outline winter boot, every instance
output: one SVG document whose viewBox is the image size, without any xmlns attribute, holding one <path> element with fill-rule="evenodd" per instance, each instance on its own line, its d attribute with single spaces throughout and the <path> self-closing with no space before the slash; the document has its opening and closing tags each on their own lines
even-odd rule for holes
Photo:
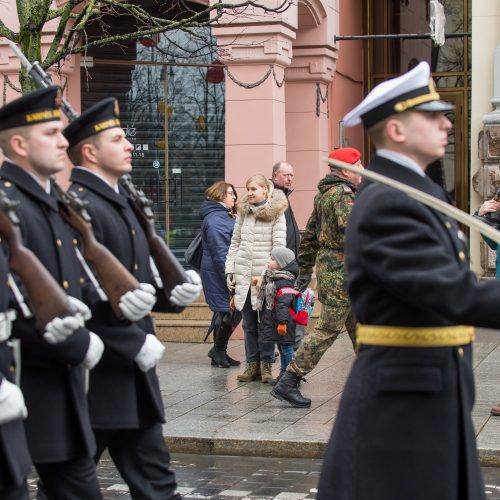
<svg viewBox="0 0 500 500">
<path fill-rule="evenodd" d="M 307 408 L 311 406 L 311 400 L 302 396 L 301 392 L 298 388 L 301 377 L 291 372 L 285 371 L 285 372 L 279 381 L 271 391 L 271 395 L 277 399 L 288 402 L 290 404 L 294 407 Z"/>
<path fill-rule="evenodd" d="M 247 362 L 247 367 L 243 373 L 237 376 L 237 381 L 248 382 L 261 379 L 261 373 L 260 366 L 258 361 Z"/>
<path fill-rule="evenodd" d="M 264 383 L 271 383 L 274 381 L 272 373 L 272 363 L 270 362 L 261 362 L 260 364 L 261 378 L 261 382 Z"/>
<path fill-rule="evenodd" d="M 232 332 L 230 328 L 225 328 L 221 321 L 219 315 L 219 319 L 214 330 L 214 344 L 213 348 L 209 351 L 208 355 L 212 360 L 212 366 L 216 366 L 224 368 L 228 368 L 231 366 L 226 356 L 227 344 Z"/>
</svg>

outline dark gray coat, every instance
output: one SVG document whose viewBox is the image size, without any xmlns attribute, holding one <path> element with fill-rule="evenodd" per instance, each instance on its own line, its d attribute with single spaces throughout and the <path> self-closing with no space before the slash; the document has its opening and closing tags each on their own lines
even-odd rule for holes
<svg viewBox="0 0 500 500">
<path fill-rule="evenodd" d="M 474 432 L 470 415 L 474 399 L 471 345 L 462 347 L 418 348 L 361 347 L 346 384 L 332 435 L 327 449 L 319 486 L 318 500 L 457 500 L 479 500 L 485 497 L 477 456 Z M 349 294 L 353 309 L 360 323 L 369 325 L 424 326 L 471 325 L 500 329 L 500 281 L 479 282 L 469 268 L 467 245 L 455 222 L 395 190 L 381 185 L 365 183 L 361 188 L 348 223 L 345 246 Z M 394 162 L 375 156 L 368 168 L 445 200 L 442 190 L 431 181 Z"/>
<path fill-rule="evenodd" d="M 73 458 L 94 455 L 95 443 L 91 428 L 84 388 L 84 373 L 81 363 L 84 359 L 90 342 L 89 331 L 81 327 L 64 342 L 54 345 L 45 342 L 36 329 L 34 319 L 25 320 L 18 311 L 18 319 L 14 322 L 13 334 L 21 339 L 21 353 L 22 361 L 21 386 L 26 402 L 28 413 L 25 426 L 30 452 L 34 463 L 46 463 L 66 461 Z M 39 259 L 68 294 L 82 300 L 84 278 L 74 248 L 74 234 L 59 214 L 60 202 L 54 195 L 48 195 L 32 176 L 19 167 L 9 162 L 4 162 L 0 170 L 0 188 L 6 191 L 9 197 L 20 202 L 17 210 L 24 243 Z"/>
<path fill-rule="evenodd" d="M 88 323 L 88 327 L 100 336 L 106 347 L 100 363 L 91 371 L 90 388 L 88 396 L 92 427 L 98 429 L 112 429 L 135 428 L 148 426 L 156 422 L 164 422 L 164 412 L 157 375 L 154 368 L 145 373 L 137 367 L 134 359 L 144 343 L 146 334 L 154 334 L 154 326 L 150 316 L 136 322 L 122 321 L 115 316 L 107 303 L 97 302 L 92 307 L 93 317 Z M 154 284 L 149 261 L 150 256 L 148 242 L 125 192 L 117 193 L 101 179 L 87 170 L 76 168 L 72 170 L 70 190 L 89 203 L 87 208 L 90 215 L 96 239 L 110 250 L 139 281 Z M 163 310 L 169 310 L 161 290 L 157 291 L 158 305 Z"/>
</svg>

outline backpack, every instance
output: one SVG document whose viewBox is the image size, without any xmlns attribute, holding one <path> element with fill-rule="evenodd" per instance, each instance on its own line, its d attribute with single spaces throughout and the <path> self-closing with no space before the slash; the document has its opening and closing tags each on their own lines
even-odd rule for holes
<svg viewBox="0 0 500 500">
<path fill-rule="evenodd" d="M 185 262 L 190 266 L 196 270 L 200 272 L 203 252 L 201 230 L 191 242 L 187 248 L 184 254 Z"/>
<path fill-rule="evenodd" d="M 294 297 L 292 305 L 289 309 L 290 314 L 297 325 L 303 325 L 307 327 L 309 318 L 314 308 L 314 291 L 310 288 L 308 288 L 302 292 L 295 288 L 289 287 L 284 287 L 277 291 L 277 295 L 293 295 Z"/>
</svg>

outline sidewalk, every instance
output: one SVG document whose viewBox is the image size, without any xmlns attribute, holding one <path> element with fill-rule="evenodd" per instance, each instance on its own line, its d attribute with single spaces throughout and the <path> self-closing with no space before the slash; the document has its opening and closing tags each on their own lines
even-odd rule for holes
<svg viewBox="0 0 500 500">
<path fill-rule="evenodd" d="M 292 408 L 270 396 L 271 386 L 260 382 L 240 383 L 235 379 L 241 368 L 228 369 L 212 368 L 207 354 L 210 344 L 167 343 L 166 355 L 158 368 L 167 421 L 164 427 L 164 434 L 172 452 L 284 457 L 322 458 L 335 418 L 342 390 L 354 356 L 348 336 L 344 333 L 327 352 L 302 387 L 303 394 L 313 399 L 310 409 Z M 476 381 L 476 403 L 473 416 L 482 465 L 500 465 L 500 417 L 490 417 L 490 407 L 500 401 L 500 331 L 479 329 L 475 343 L 474 366 Z M 244 360 L 243 340 L 230 341 L 230 355 L 237 359 Z M 280 366 L 276 363 L 274 370 L 278 374 Z"/>
</svg>

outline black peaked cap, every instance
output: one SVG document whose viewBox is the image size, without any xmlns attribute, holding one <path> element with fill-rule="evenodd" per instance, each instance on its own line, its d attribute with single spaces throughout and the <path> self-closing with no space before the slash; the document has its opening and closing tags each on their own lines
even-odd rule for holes
<svg viewBox="0 0 500 500">
<path fill-rule="evenodd" d="M 50 121 L 61 120 L 61 113 L 60 109 L 61 101 L 61 89 L 57 86 L 50 86 L 50 87 L 37 90 L 8 103 L 0 109 L 0 131 L 18 127 L 28 126 Z"/>
</svg>

